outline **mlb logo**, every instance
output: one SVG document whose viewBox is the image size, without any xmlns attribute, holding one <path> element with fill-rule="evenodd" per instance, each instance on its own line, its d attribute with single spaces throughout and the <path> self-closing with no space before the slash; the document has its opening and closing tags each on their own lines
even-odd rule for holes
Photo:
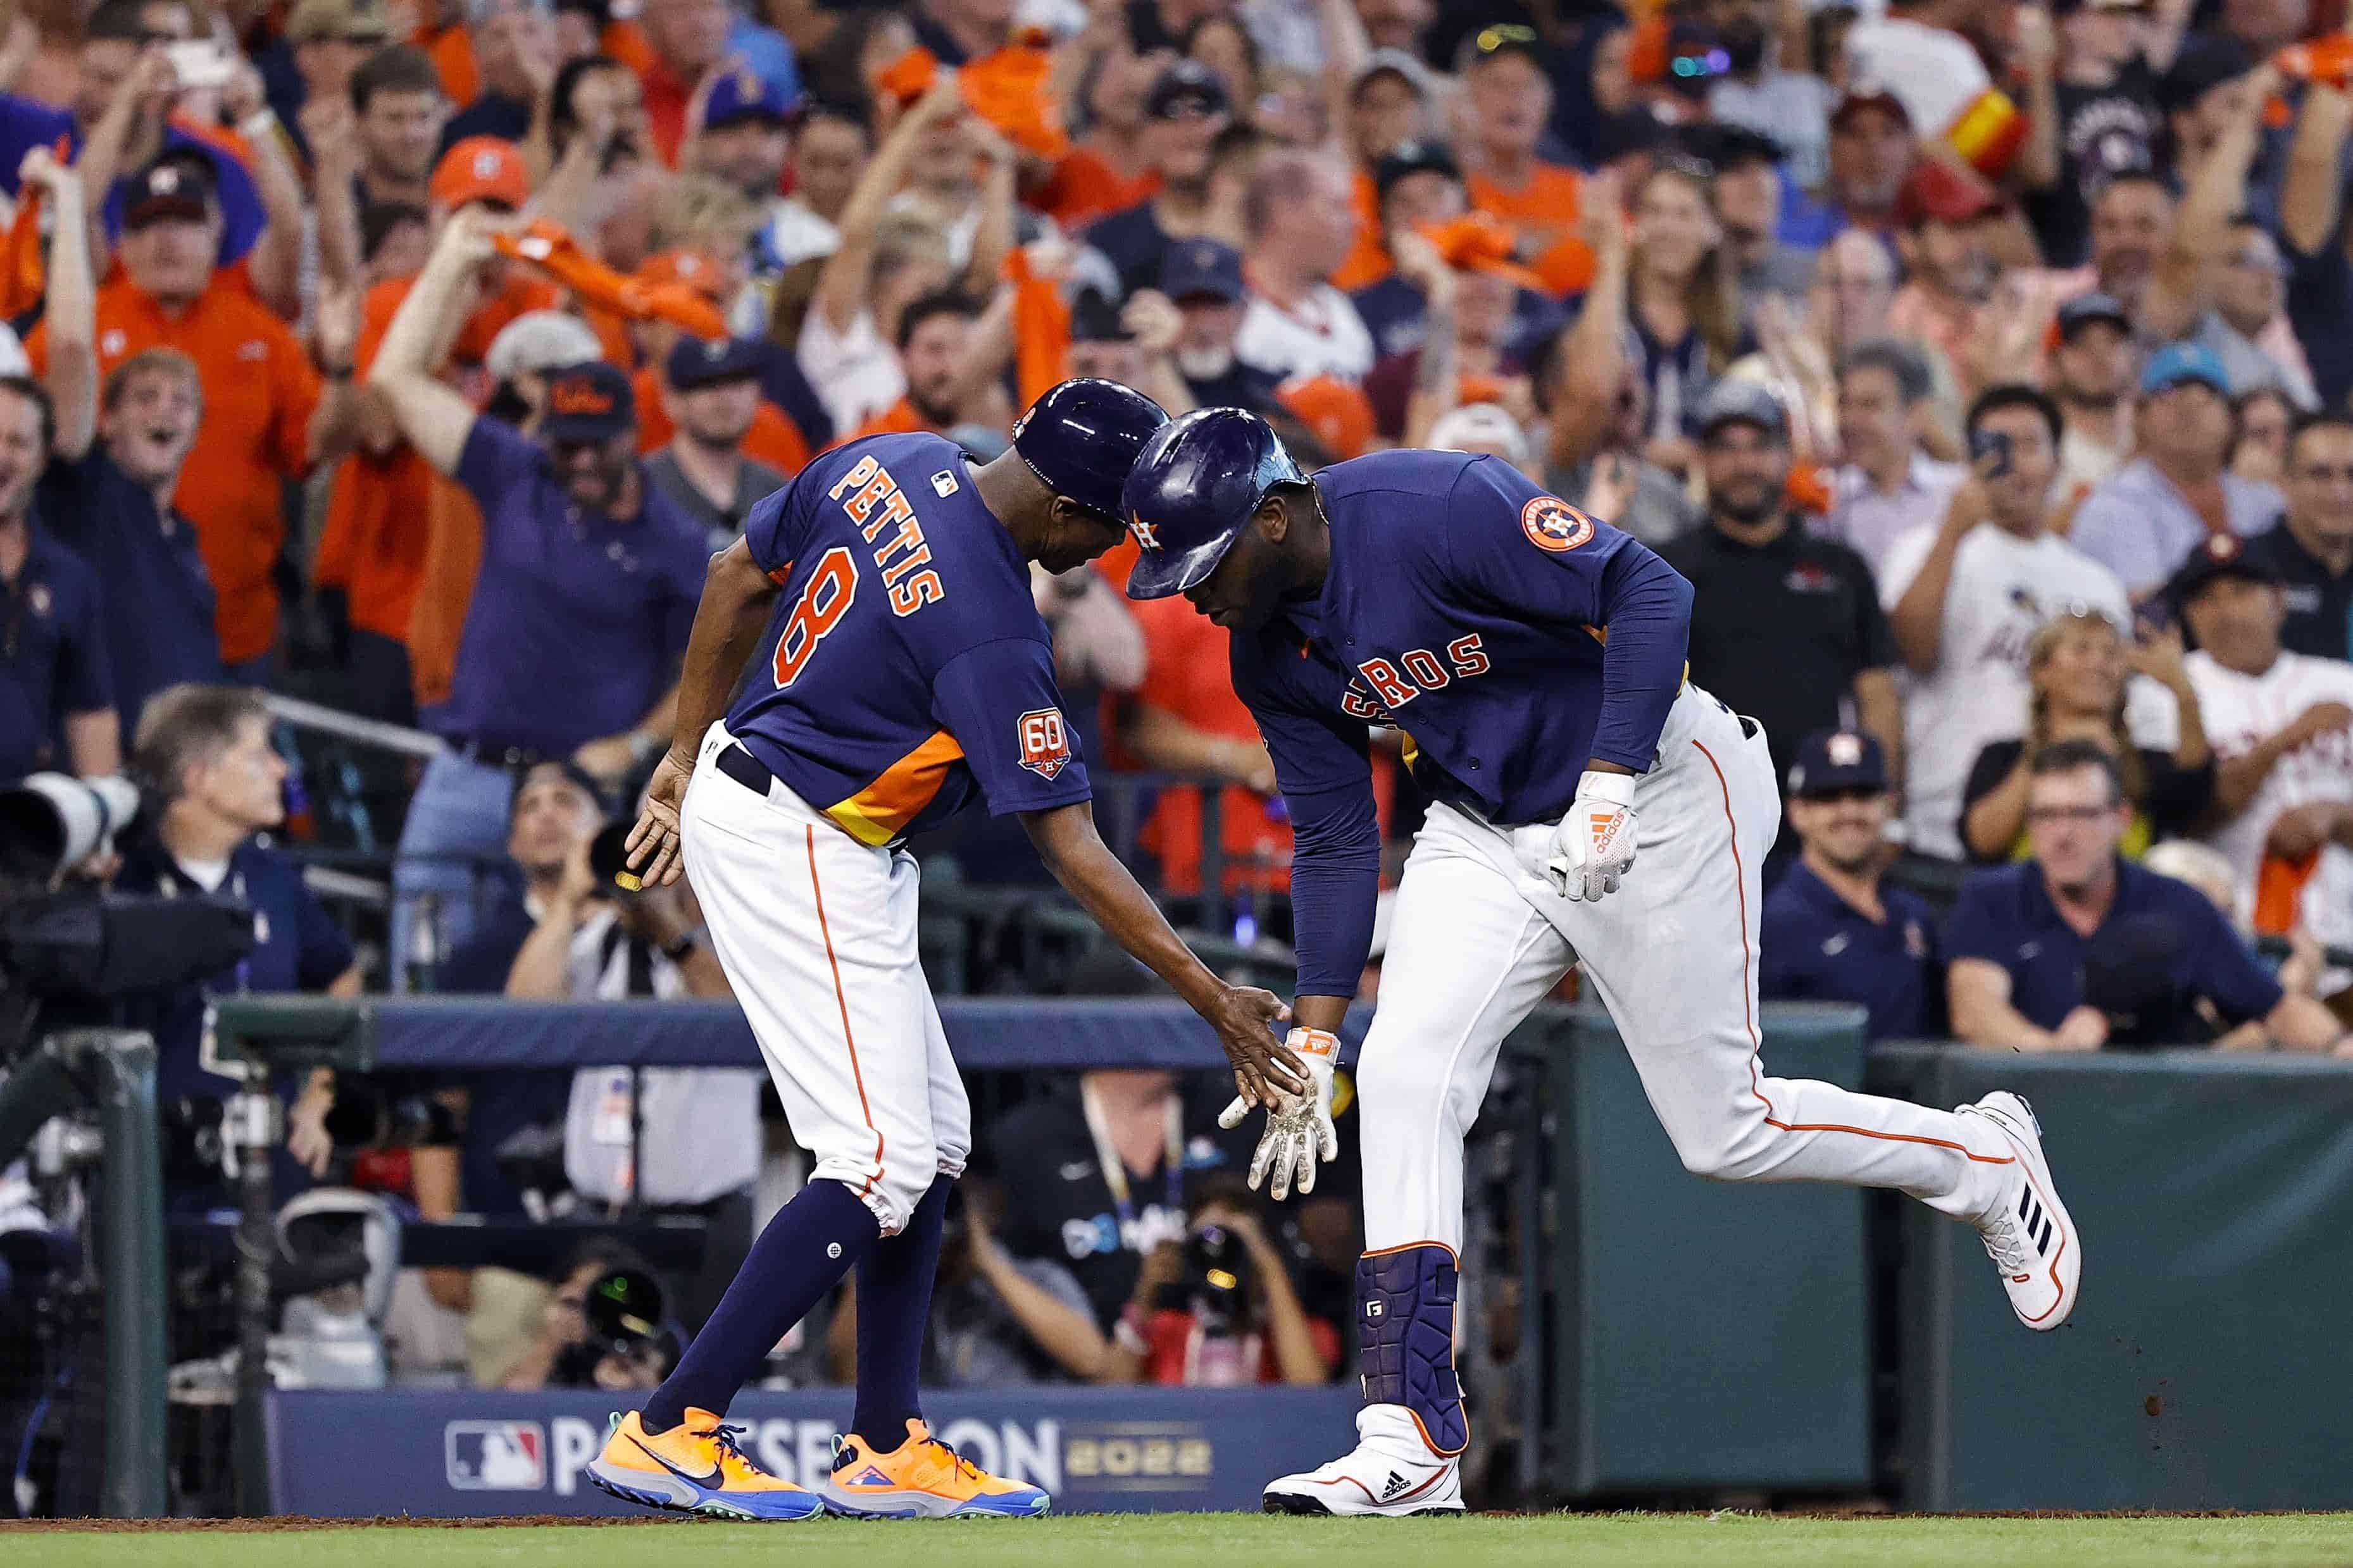
<svg viewBox="0 0 2353 1568">
<path fill-rule="evenodd" d="M 936 495 L 944 499 L 953 496 L 961 488 L 952 470 L 941 470 L 931 477 L 931 484 Z"/>
<path fill-rule="evenodd" d="M 546 1481 L 546 1443 L 543 1426 L 532 1421 L 454 1421 L 445 1426 L 445 1462 L 447 1483 L 456 1490 L 543 1490 Z"/>
<path fill-rule="evenodd" d="M 1049 780 L 1054 779 L 1072 760 L 1065 720 L 1057 709 L 1026 711 L 1018 721 L 1019 750 L 1018 765 Z"/>
</svg>

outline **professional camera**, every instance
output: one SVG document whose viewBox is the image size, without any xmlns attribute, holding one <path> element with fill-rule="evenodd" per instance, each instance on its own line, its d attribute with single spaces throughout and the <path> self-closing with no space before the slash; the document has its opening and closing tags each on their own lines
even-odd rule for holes
<svg viewBox="0 0 2353 1568">
<path fill-rule="evenodd" d="M 667 1305 L 661 1283 L 649 1268 L 618 1263 L 603 1270 L 589 1282 L 580 1305 L 586 1333 L 584 1341 L 569 1347 L 552 1368 L 550 1381 L 559 1385 L 614 1389 L 655 1386 L 676 1363 L 680 1349 L 676 1336 L 663 1326 Z"/>
<path fill-rule="evenodd" d="M 251 914 L 237 904 L 218 900 L 116 896 L 88 888 L 58 889 L 67 870 L 111 849 L 113 839 L 136 816 L 141 803 L 135 788 L 121 777 L 84 781 L 42 773 L 0 791 L 0 1061 L 26 1044 L 43 1002 L 60 1003 L 76 1011 L 72 1022 L 107 1023 L 102 1003 L 130 992 L 186 983 L 227 967 L 252 950 L 255 941 Z M 14 1157 L 14 1151 L 0 1150 L 0 1164 Z"/>
</svg>

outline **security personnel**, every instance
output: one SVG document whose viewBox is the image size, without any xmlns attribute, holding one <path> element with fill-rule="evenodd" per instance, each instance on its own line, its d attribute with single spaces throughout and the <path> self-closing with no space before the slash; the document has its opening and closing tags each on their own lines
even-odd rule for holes
<svg viewBox="0 0 2353 1568">
<path fill-rule="evenodd" d="M 1852 1002 L 1867 1007 L 1867 1036 L 1873 1040 L 1931 1037 L 1938 1032 L 1941 994 L 1933 910 L 1916 895 L 1883 879 L 1883 847 L 1894 805 L 1879 742 L 1857 731 L 1817 731 L 1801 741 L 1786 781 L 1787 814 L 1803 847 L 1797 860 L 1765 900 L 1761 928 L 1760 998 Z"/>
</svg>

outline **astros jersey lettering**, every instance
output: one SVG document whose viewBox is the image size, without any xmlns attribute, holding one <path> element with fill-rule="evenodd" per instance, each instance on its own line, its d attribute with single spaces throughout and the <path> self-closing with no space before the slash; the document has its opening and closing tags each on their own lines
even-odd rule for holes
<svg viewBox="0 0 2353 1568">
<path fill-rule="evenodd" d="M 1415 775 L 1437 797 L 1472 804 L 1489 820 L 1506 826 L 1558 818 L 1571 804 L 1586 761 L 1594 755 L 1647 771 L 1677 684 L 1684 636 L 1678 625 L 1658 689 L 1634 692 L 1615 732 L 1602 735 L 1604 602 L 1633 577 L 1681 581 L 1633 539 L 1542 491 L 1516 469 L 1495 458 L 1400 449 L 1339 464 L 1316 477 L 1332 535 L 1331 570 L 1321 599 L 1232 644 L 1235 688 L 1258 715 L 1285 787 L 1314 789 L 1362 773 L 1364 724 L 1395 724 L 1411 736 Z"/>
<path fill-rule="evenodd" d="M 926 433 L 857 440 L 821 458 L 751 512 L 744 537 L 755 563 L 784 590 L 725 728 L 796 795 L 864 844 L 881 846 L 941 822 L 977 797 L 996 815 L 1063 805 L 1090 798 L 1086 772 L 1074 753 L 1052 675 L 1050 634 L 1031 598 L 1028 571 L 1011 538 L 978 498 L 966 459 L 955 445 Z"/>
</svg>

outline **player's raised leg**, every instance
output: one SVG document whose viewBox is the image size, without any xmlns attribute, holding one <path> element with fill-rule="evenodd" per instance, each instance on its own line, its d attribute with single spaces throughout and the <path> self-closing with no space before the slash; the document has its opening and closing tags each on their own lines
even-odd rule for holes
<svg viewBox="0 0 2353 1568">
<path fill-rule="evenodd" d="M 1408 861 L 1395 901 L 1380 1004 L 1356 1066 L 1366 1250 L 1357 1265 L 1359 1373 L 1366 1403 L 1358 1416 L 1359 1446 L 1327 1465 L 1274 1480 L 1264 1491 L 1268 1511 L 1342 1514 L 1409 1514 L 1461 1510 L 1459 1463 L 1470 1434 L 1453 1361 L 1458 1254 L 1463 1227 L 1463 1142 L 1487 1089 L 1502 1039 L 1565 974 L 1573 956 L 1564 937 L 1516 889 L 1511 868 L 1478 853 L 1452 807 L 1434 807 Z"/>
<path fill-rule="evenodd" d="M 1635 863 L 1620 891 L 1596 903 L 1557 902 L 1556 914 L 1625 1040 L 1651 1102 L 1688 1170 L 1725 1181 L 1825 1181 L 1898 1189 L 1982 1231 L 2017 1315 L 2032 1329 L 2056 1328 L 2073 1307 L 2081 1267 L 2082 1245 L 2052 1186 L 2035 1121 L 2021 1099 L 2004 1092 L 1951 1112 L 1812 1081 L 1768 1077 L 1759 1061 L 1757 1015 L 1759 868 L 1778 823 L 1777 795 L 1765 739 L 1703 692 L 1688 689 L 1672 712 L 1660 742 L 1660 764 L 1639 783 L 1634 801 L 1641 834 Z"/>
</svg>

